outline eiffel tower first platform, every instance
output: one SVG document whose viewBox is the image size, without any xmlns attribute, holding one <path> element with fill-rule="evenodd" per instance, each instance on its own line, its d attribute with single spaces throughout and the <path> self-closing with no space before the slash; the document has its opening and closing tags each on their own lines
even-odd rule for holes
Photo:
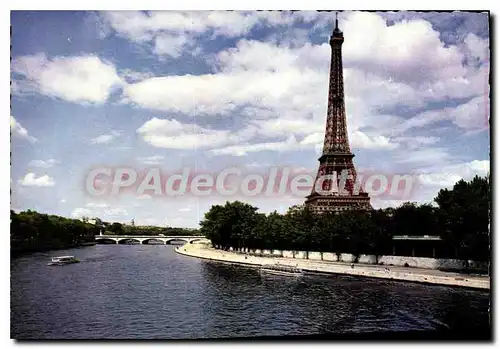
<svg viewBox="0 0 500 349">
<path fill-rule="evenodd" d="M 357 175 L 353 162 L 354 155 L 350 150 L 348 138 L 344 96 L 342 54 L 343 34 L 338 27 L 338 19 L 336 18 L 335 27 L 329 42 L 332 50 L 331 59 L 326 130 L 322 155 L 319 159 L 319 170 L 311 193 L 306 199 L 305 203 L 314 213 L 337 212 L 349 210 L 372 210 L 368 194 L 356 186 Z M 336 179 L 337 187 L 333 184 Z M 327 179 L 329 174 L 332 179 Z"/>
</svg>

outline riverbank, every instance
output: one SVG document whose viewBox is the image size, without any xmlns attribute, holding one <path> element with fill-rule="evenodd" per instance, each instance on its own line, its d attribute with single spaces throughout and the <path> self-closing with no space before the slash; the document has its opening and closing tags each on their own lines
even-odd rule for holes
<svg viewBox="0 0 500 349">
<path fill-rule="evenodd" d="M 461 274 L 428 269 L 393 267 L 388 268 L 376 265 L 360 264 L 352 264 L 339 262 L 321 261 L 315 261 L 311 260 L 279 257 L 267 257 L 249 256 L 242 254 L 226 251 L 217 250 L 204 244 L 186 244 L 175 249 L 177 253 L 187 256 L 227 263 L 244 265 L 256 267 L 269 264 L 275 264 L 295 266 L 307 272 L 333 274 L 339 274 L 362 277 L 367 277 L 432 284 L 450 286 L 455 286 L 489 290 L 490 288 L 490 278 L 486 276 L 463 275 Z"/>
</svg>

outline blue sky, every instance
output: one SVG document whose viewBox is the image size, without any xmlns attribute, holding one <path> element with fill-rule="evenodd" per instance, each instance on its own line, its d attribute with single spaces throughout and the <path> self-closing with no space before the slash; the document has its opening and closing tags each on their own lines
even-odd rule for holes
<svg viewBox="0 0 500 349">
<path fill-rule="evenodd" d="M 141 197 L 94 198 L 85 193 L 84 182 L 89 170 L 99 166 L 128 166 L 140 169 L 156 166 L 177 173 L 183 166 L 214 173 L 232 165 L 246 168 L 248 172 L 264 172 L 271 166 L 291 166 L 298 170 L 316 171 L 325 125 L 330 50 L 328 43 L 335 15 L 323 12 L 23 12 L 11 13 L 12 36 L 11 91 L 12 209 L 29 209 L 66 216 L 97 216 L 105 220 L 149 224 L 195 227 L 211 205 L 223 202 L 228 198 L 215 195 L 203 198 Z M 365 170 L 377 173 L 407 173 L 419 176 L 419 186 L 409 201 L 431 202 L 441 187 L 450 187 L 459 178 L 471 179 L 475 174 L 484 175 L 489 171 L 489 52 L 488 17 L 486 13 L 342 12 L 338 21 L 346 39 L 343 48 L 344 74 L 349 137 L 358 172 Z M 284 211 L 291 205 L 302 203 L 304 198 L 285 196 L 271 200 L 257 197 L 232 197 L 258 206 L 263 212 Z M 372 201 L 374 207 L 396 206 L 405 200 L 376 196 Z"/>
</svg>

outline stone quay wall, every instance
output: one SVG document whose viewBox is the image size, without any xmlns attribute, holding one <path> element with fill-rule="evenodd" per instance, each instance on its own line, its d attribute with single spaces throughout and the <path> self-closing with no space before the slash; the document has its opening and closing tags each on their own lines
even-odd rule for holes
<svg viewBox="0 0 500 349">
<path fill-rule="evenodd" d="M 459 271 L 464 270 L 465 266 L 463 261 L 456 259 L 441 259 L 421 257 L 401 256 L 384 255 L 380 256 L 370 255 L 361 254 L 357 263 L 379 265 L 404 267 L 440 270 L 450 270 Z M 339 254 L 327 252 L 297 251 L 281 250 L 271 250 L 261 249 L 252 250 L 245 248 L 235 252 L 231 247 L 231 251 L 238 253 L 243 253 L 255 256 L 284 257 L 282 258 L 304 259 L 322 261 L 353 263 L 355 260 L 355 255 L 344 253 Z M 472 260 L 468 262 L 470 271 L 483 271 L 488 270 L 488 262 L 477 262 Z"/>
<path fill-rule="evenodd" d="M 281 252 L 287 255 L 286 251 L 262 251 L 262 256 L 240 252 L 219 250 L 203 244 L 187 244 L 176 248 L 177 253 L 188 256 L 223 263 L 235 264 L 258 268 L 271 264 L 287 265 L 297 267 L 308 273 L 340 274 L 361 277 L 367 277 L 385 279 L 396 281 L 406 281 L 430 284 L 473 288 L 477 289 L 490 290 L 490 277 L 485 275 L 465 275 L 447 271 L 419 268 L 413 268 L 393 266 L 388 267 L 375 264 L 351 263 L 304 258 L 304 252 L 294 254 L 303 258 L 297 258 L 281 256 Z"/>
</svg>

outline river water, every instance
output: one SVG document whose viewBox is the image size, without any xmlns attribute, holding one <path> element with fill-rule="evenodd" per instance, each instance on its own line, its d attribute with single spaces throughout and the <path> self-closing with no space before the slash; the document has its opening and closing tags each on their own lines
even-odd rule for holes
<svg viewBox="0 0 500 349">
<path fill-rule="evenodd" d="M 97 246 L 21 256 L 11 261 L 11 337 L 17 339 L 136 339 L 213 338 L 297 335 L 383 331 L 489 328 L 489 292 L 437 286 L 340 276 L 307 276 L 301 279 L 279 276 L 261 277 L 256 269 L 207 262 L 176 254 L 172 245 L 97 245 Z M 51 256 L 72 255 L 80 259 L 81 263 L 57 267 L 46 266 Z"/>
</svg>

